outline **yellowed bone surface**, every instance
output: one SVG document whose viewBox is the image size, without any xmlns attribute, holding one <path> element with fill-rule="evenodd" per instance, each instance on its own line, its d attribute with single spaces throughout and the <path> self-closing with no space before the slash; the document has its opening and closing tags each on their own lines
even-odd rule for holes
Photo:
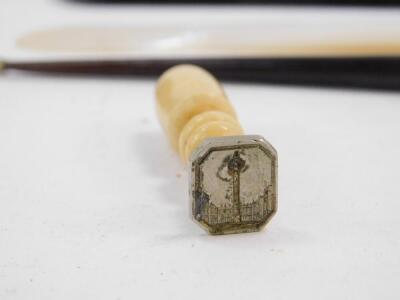
<svg viewBox="0 0 400 300">
<path fill-rule="evenodd" d="M 195 148 L 205 139 L 209 137 L 237 135 L 243 134 L 243 131 L 237 119 L 236 114 L 231 104 L 227 98 L 220 84 L 212 75 L 202 68 L 192 65 L 179 65 L 171 68 L 162 74 L 158 82 L 156 90 L 157 102 L 157 110 L 161 124 L 166 132 L 172 145 L 179 153 L 181 158 L 186 162 Z"/>
</svg>

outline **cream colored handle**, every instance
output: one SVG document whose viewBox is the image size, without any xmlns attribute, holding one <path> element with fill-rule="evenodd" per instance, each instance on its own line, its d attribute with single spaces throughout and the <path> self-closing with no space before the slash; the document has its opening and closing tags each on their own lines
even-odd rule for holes
<svg viewBox="0 0 400 300">
<path fill-rule="evenodd" d="M 179 65 L 171 68 L 162 74 L 158 82 L 156 90 L 158 115 L 162 126 L 166 132 L 172 145 L 179 153 L 183 161 L 187 162 L 193 150 L 205 139 L 209 137 L 237 135 L 244 134 L 242 129 L 231 104 L 227 98 L 220 84 L 212 75 L 202 68 L 192 65 Z"/>
</svg>

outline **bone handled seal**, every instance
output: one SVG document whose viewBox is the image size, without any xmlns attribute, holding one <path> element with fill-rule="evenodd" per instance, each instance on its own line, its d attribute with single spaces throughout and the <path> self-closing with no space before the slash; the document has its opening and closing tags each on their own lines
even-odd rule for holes
<svg viewBox="0 0 400 300">
<path fill-rule="evenodd" d="M 189 165 L 190 174 L 189 193 L 192 204 L 192 213 L 193 219 L 211 234 L 222 234 L 252 232 L 258 231 L 266 225 L 275 213 L 277 208 L 277 152 L 264 138 L 258 135 L 244 135 L 235 111 L 219 82 L 207 71 L 194 65 L 179 65 L 169 69 L 160 76 L 156 89 L 157 110 L 161 125 L 166 133 L 172 146 L 179 154 L 182 160 Z"/>
</svg>

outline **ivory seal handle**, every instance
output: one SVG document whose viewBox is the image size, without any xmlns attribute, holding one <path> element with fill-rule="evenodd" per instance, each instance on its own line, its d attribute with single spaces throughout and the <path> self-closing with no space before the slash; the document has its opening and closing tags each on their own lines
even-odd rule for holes
<svg viewBox="0 0 400 300">
<path fill-rule="evenodd" d="M 207 71 L 199 67 L 192 65 L 178 65 L 167 70 L 162 75 L 158 81 L 156 89 L 157 107 L 158 114 L 161 124 L 165 131 L 173 148 L 177 150 L 183 161 L 187 162 L 193 151 L 207 138 L 214 137 L 242 135 L 243 131 L 235 112 L 222 87 L 216 79 Z"/>
</svg>

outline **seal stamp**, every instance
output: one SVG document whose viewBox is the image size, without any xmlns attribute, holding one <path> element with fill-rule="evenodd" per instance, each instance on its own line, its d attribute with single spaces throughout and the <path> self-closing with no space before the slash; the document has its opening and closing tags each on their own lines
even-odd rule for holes
<svg viewBox="0 0 400 300">
<path fill-rule="evenodd" d="M 277 152 L 263 137 L 255 135 L 242 135 L 240 136 L 214 137 L 206 139 L 193 153 L 190 159 L 191 174 L 190 189 L 190 195 L 192 203 L 192 218 L 211 234 L 222 234 L 252 232 L 261 230 L 269 221 L 275 213 L 277 209 Z"/>
<path fill-rule="evenodd" d="M 195 221 L 212 234 L 219 234 L 240 233 L 258 231 L 269 221 L 276 211 L 277 203 L 277 152 L 262 136 L 248 135 L 243 135 L 243 131 L 234 109 L 222 87 L 215 77 L 205 70 L 197 66 L 189 65 L 178 65 L 164 72 L 158 82 L 156 91 L 157 99 L 157 109 L 160 121 L 174 149 L 176 149 L 185 163 L 189 163 L 191 172 L 189 188 L 189 192 L 192 203 L 192 215 Z"/>
</svg>

